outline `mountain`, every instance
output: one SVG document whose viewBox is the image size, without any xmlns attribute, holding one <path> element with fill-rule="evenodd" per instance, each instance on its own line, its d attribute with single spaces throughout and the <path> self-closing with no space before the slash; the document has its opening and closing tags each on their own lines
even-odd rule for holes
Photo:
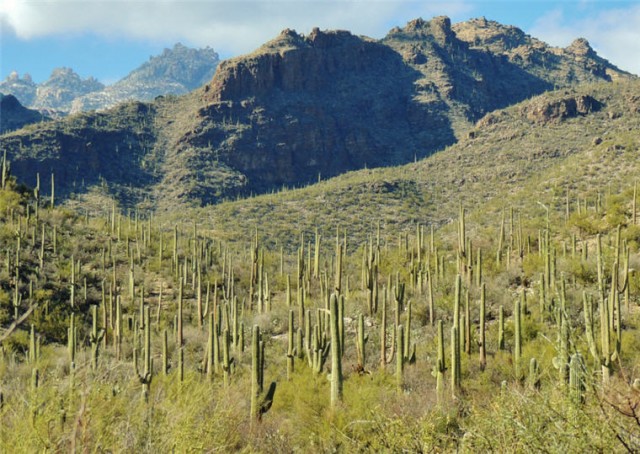
<svg viewBox="0 0 640 454">
<path fill-rule="evenodd" d="M 21 78 L 14 70 L 4 81 L 0 82 L 0 93 L 12 94 L 25 106 L 36 109 L 60 114 L 73 113 L 88 110 L 103 110 L 125 100 L 149 101 L 160 95 L 181 95 L 199 87 L 211 79 L 219 60 L 218 54 L 210 48 L 192 49 L 178 43 L 171 49 L 165 49 L 162 54 L 152 57 L 145 63 L 114 84 L 107 87 L 92 77 L 83 79 L 70 68 L 55 68 L 49 78 L 41 84 L 34 83 L 30 75 L 26 74 Z"/>
<path fill-rule="evenodd" d="M 29 74 L 25 74 L 21 79 L 16 71 L 12 72 L 4 81 L 0 82 L 0 93 L 13 95 L 25 107 L 36 109 L 53 116 L 60 116 L 70 111 L 73 100 L 88 93 L 103 89 L 104 85 L 92 77 L 83 79 L 70 68 L 61 67 L 53 70 L 49 78 L 41 84 L 36 84 Z"/>
<path fill-rule="evenodd" d="M 28 109 L 21 105 L 15 96 L 11 95 L 2 95 L 0 92 L 0 134 L 21 128 L 30 124 L 48 120 L 48 118 L 38 111 Z"/>
<path fill-rule="evenodd" d="M 598 57 L 583 39 L 565 50 L 549 46 L 513 28 L 482 20 L 453 25 L 446 16 L 427 21 L 417 19 L 377 40 L 356 36 L 348 32 L 314 30 L 306 37 L 288 29 L 253 53 L 221 62 L 211 82 L 183 97 L 158 99 L 150 103 L 129 103 L 102 113 L 87 113 L 37 128 L 5 135 L 0 142 L 10 153 L 15 173 L 30 178 L 37 171 L 44 175 L 62 172 L 64 177 L 56 178 L 60 197 L 82 193 L 97 185 L 127 204 L 146 202 L 148 207 L 170 208 L 215 203 L 227 199 L 272 191 L 286 186 L 301 185 L 356 169 L 403 164 L 429 155 L 473 134 L 476 122 L 491 111 L 512 105 L 556 87 L 571 87 L 588 82 L 608 82 L 635 78 Z M 581 99 L 552 107 L 549 116 L 555 111 L 583 111 L 597 107 Z"/>
<path fill-rule="evenodd" d="M 32 79 L 30 75 L 27 73 L 20 77 L 16 71 L 13 71 L 4 81 L 0 82 L 0 93 L 13 95 L 22 105 L 32 105 L 36 99 L 37 85 Z"/>
<path fill-rule="evenodd" d="M 165 49 L 161 55 L 152 57 L 145 63 L 114 84 L 106 87 L 102 90 L 79 97 L 74 100 L 71 110 L 72 113 L 89 110 L 102 110 L 128 100 L 149 101 L 158 96 L 171 94 L 176 95 L 184 94 L 201 86 L 211 79 L 219 60 L 218 54 L 212 48 L 192 49 L 178 43 L 171 49 Z"/>
<path fill-rule="evenodd" d="M 30 107 L 45 110 L 55 110 L 66 112 L 70 110 L 73 100 L 80 96 L 99 90 L 103 89 L 104 85 L 92 77 L 83 79 L 70 68 L 55 68 L 48 80 L 38 86 L 36 93 L 36 98 Z"/>
<path fill-rule="evenodd" d="M 191 212 L 179 211 L 179 218 L 201 219 L 216 237 L 231 241 L 243 241 L 252 236 L 254 228 L 269 234 L 269 242 L 298 247 L 298 236 L 291 231 L 313 233 L 317 230 L 326 238 L 332 238 L 337 227 L 345 227 L 356 244 L 365 241 L 378 223 L 386 231 L 414 232 L 416 223 L 440 227 L 456 218 L 460 204 L 468 209 L 478 224 L 483 225 L 487 219 L 499 219 L 501 210 L 512 207 L 531 212 L 537 207 L 544 214 L 544 206 L 557 206 L 557 199 L 582 194 L 582 203 L 591 207 L 606 196 L 595 192 L 600 188 L 632 187 L 640 168 L 637 156 L 640 145 L 636 132 L 640 127 L 640 81 L 634 80 L 615 84 L 601 83 L 548 92 L 510 107 L 492 112 L 479 120 L 466 137 L 444 150 L 418 162 L 393 167 L 355 171 L 306 187 L 195 209 Z M 601 220 L 614 229 L 614 218 Z"/>
</svg>

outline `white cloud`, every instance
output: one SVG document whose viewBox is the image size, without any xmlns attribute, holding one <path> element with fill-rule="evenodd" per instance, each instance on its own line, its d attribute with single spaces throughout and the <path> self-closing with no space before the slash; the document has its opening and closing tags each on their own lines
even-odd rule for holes
<svg viewBox="0 0 640 454">
<path fill-rule="evenodd" d="M 567 16 L 562 9 L 554 10 L 538 20 L 530 31 L 531 34 L 553 45 L 563 47 L 569 45 L 574 38 L 581 37 L 586 38 L 599 55 L 605 58 L 622 69 L 640 75 L 640 4 L 628 4 L 629 6 L 625 8 L 590 10 L 590 15 L 584 15 L 577 19 Z"/>
<path fill-rule="evenodd" d="M 347 29 L 355 33 L 376 37 L 382 37 L 391 26 L 404 24 L 389 23 L 394 18 L 406 19 L 421 16 L 427 19 L 436 14 L 457 15 L 469 9 L 464 0 L 427 2 L 412 0 L 252 0 L 168 0 L 160 1 L 140 0 L 136 1 L 116 0 L 5 0 L 0 6 L 0 21 L 13 29 L 18 36 L 24 39 L 53 35 L 93 32 L 107 36 L 125 36 L 141 39 L 159 40 L 163 42 L 182 41 L 195 45 L 209 45 L 225 53 L 235 54 L 250 51 L 285 28 L 293 28 L 305 34 L 315 26 L 325 29 Z"/>
</svg>

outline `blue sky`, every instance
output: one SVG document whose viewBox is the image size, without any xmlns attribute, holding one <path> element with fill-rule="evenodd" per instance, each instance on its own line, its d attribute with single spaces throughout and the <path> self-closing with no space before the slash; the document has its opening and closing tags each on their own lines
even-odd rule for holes
<svg viewBox="0 0 640 454">
<path fill-rule="evenodd" d="M 71 67 L 84 77 L 93 76 L 105 83 L 114 82 L 148 59 L 177 42 L 196 47 L 211 46 L 224 58 L 251 51 L 283 29 L 290 28 L 306 34 L 316 25 L 322 29 L 346 29 L 358 34 L 381 38 L 391 28 L 418 17 L 426 19 L 439 15 L 447 15 L 455 22 L 481 16 L 521 28 L 531 35 L 557 46 L 566 46 L 576 37 L 586 37 L 598 53 L 623 69 L 640 74 L 640 1 L 574 0 L 562 1 L 540 0 L 452 0 L 448 1 L 372 0 L 166 0 L 159 1 L 139 0 L 0 0 L 0 78 L 4 79 L 13 69 L 20 74 L 30 73 L 36 82 L 43 82 L 55 67 L 64 66 Z"/>
</svg>

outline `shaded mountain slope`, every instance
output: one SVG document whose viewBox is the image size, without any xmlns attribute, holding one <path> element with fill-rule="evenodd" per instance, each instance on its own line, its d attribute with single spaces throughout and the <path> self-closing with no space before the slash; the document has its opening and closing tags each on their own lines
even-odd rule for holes
<svg viewBox="0 0 640 454">
<path fill-rule="evenodd" d="M 26 108 L 12 95 L 4 95 L 0 93 L 0 134 L 21 128 L 27 125 L 43 121 L 49 119 L 37 111 Z"/>
<path fill-rule="evenodd" d="M 418 162 L 398 167 L 357 171 L 307 187 L 204 208 L 193 213 L 193 217 L 203 221 L 219 236 L 232 240 L 246 239 L 257 226 L 264 235 L 281 244 L 296 240 L 292 232 L 302 230 L 312 233 L 317 227 L 325 235 L 334 235 L 336 226 L 346 228 L 362 242 L 379 221 L 384 230 L 413 229 L 416 222 L 440 226 L 456 218 L 460 203 L 472 211 L 477 207 L 484 207 L 476 216 L 481 220 L 484 212 L 510 206 L 534 205 L 540 209 L 554 197 L 576 191 L 588 193 L 591 187 L 629 186 L 640 170 L 638 155 L 640 143 L 635 133 L 640 127 L 640 82 L 592 85 L 549 93 L 506 109 L 489 114 L 478 122 L 467 138 L 441 152 Z M 592 98 L 594 108 L 582 111 L 563 108 Z"/>
</svg>

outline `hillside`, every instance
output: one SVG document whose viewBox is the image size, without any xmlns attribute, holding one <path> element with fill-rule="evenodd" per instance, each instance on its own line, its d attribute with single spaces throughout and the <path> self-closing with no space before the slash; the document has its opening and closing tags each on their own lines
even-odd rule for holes
<svg viewBox="0 0 640 454">
<path fill-rule="evenodd" d="M 393 169 L 354 172 L 306 189 L 210 208 L 181 212 L 172 219 L 139 211 L 122 213 L 115 204 L 101 211 L 71 210 L 35 190 L 16 184 L 3 159 L 0 206 L 0 452 L 70 451 L 154 452 L 219 450 L 233 452 L 638 452 L 640 409 L 640 301 L 638 193 L 638 82 L 592 86 L 546 94 L 483 118 L 466 140 L 418 163 Z M 144 115 L 144 104 L 121 106 L 120 119 Z M 452 225 L 409 225 L 408 215 L 431 223 L 448 215 Z M 268 209 L 256 230 L 254 211 Z M 323 191 L 336 202 L 310 200 Z M 307 229 L 306 219 L 314 219 L 320 235 Z M 287 203 L 295 211 L 282 218 Z M 421 204 L 417 194 L 433 196 Z M 381 197 L 374 205 L 368 193 Z"/>
<path fill-rule="evenodd" d="M 48 120 L 48 118 L 39 112 L 34 110 L 28 109 L 21 105 L 19 101 L 12 95 L 2 95 L 0 92 L 0 134 L 21 128 L 27 125 Z"/>
<path fill-rule="evenodd" d="M 101 177 L 101 187 L 109 187 L 111 194 L 138 192 L 150 194 L 147 205 L 171 210 L 186 205 L 205 205 L 252 194 L 269 192 L 285 186 L 304 185 L 352 170 L 407 163 L 434 153 L 464 137 L 483 115 L 556 87 L 570 87 L 578 83 L 635 78 L 599 58 L 584 40 L 566 50 L 554 49 L 514 29 L 478 20 L 452 26 L 448 18 L 440 17 L 427 22 L 419 19 L 392 31 L 380 42 L 346 32 L 314 30 L 306 37 L 288 29 L 253 53 L 222 62 L 211 82 L 184 97 L 166 97 L 137 108 L 143 117 L 122 115 L 124 106 L 98 114 L 85 114 L 40 128 L 31 128 L 0 137 L 0 142 L 14 162 L 17 176 L 31 177 L 36 168 L 43 176 L 64 168 L 66 178 L 59 178 L 57 192 L 62 198 L 101 190 L 94 183 Z M 87 148 L 87 134 L 92 147 L 110 148 L 103 151 L 133 150 L 126 179 L 104 159 L 96 176 L 95 166 L 64 166 L 68 156 L 83 157 Z M 456 28 L 465 38 L 477 29 L 495 37 L 518 35 L 518 55 L 530 53 L 534 58 L 507 57 L 505 53 L 514 47 L 481 46 L 482 38 L 474 38 L 472 44 L 457 37 Z M 118 197 L 121 204 L 141 203 L 145 197 Z M 152 178 L 145 169 L 136 177 L 141 158 L 146 169 L 153 168 Z M 119 156 L 118 165 L 126 165 L 127 153 Z M 144 127 L 145 135 L 129 133 Z M 145 125 L 126 123 L 133 118 Z"/>
<path fill-rule="evenodd" d="M 194 212 L 193 216 L 207 221 L 217 236 L 234 241 L 247 236 L 256 226 L 274 242 L 290 244 L 293 229 L 313 233 L 317 227 L 325 235 L 331 235 L 337 226 L 348 227 L 352 236 L 363 242 L 372 227 L 379 223 L 384 229 L 413 231 L 415 223 L 440 226 L 455 218 L 460 202 L 465 206 L 501 209 L 509 204 L 520 206 L 527 204 L 542 210 L 537 202 L 549 204 L 548 197 L 575 191 L 590 192 L 589 187 L 620 186 L 632 182 L 640 168 L 636 156 L 639 144 L 633 132 L 640 127 L 640 82 L 589 85 L 547 93 L 509 108 L 491 113 L 480 120 L 464 139 L 429 158 L 399 167 L 352 172 L 302 189 L 283 191 L 239 201 L 228 202 Z"/>
</svg>

